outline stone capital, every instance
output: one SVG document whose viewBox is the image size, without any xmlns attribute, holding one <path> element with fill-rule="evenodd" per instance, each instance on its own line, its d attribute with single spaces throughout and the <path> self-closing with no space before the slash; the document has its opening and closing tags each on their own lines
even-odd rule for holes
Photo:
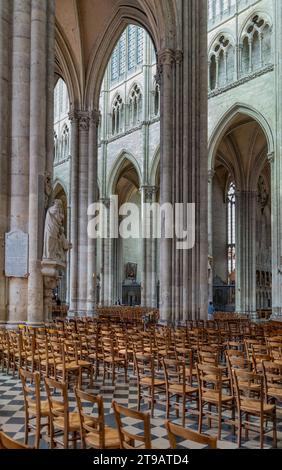
<svg viewBox="0 0 282 470">
<path fill-rule="evenodd" d="M 90 125 L 94 125 L 94 126 L 98 127 L 101 119 L 101 114 L 99 110 L 95 109 L 91 111 L 90 111 L 89 115 Z"/>
<path fill-rule="evenodd" d="M 179 64 L 183 62 L 183 52 L 180 50 L 176 50 L 175 53 L 175 60 L 177 64 Z"/>
<path fill-rule="evenodd" d="M 110 198 L 101 198 L 100 197 L 99 202 L 102 204 L 108 209 L 110 208 Z"/>
<path fill-rule="evenodd" d="M 143 186 L 139 188 L 142 195 L 142 192 L 144 197 L 144 202 L 152 202 L 153 200 L 153 196 L 157 193 L 158 189 L 156 186 Z"/>
<path fill-rule="evenodd" d="M 78 113 L 79 125 L 79 129 L 82 131 L 88 131 L 89 129 L 89 125 L 90 121 L 89 112 L 87 111 L 79 111 Z"/>
<path fill-rule="evenodd" d="M 156 82 L 156 84 L 161 85 L 162 73 L 162 68 L 160 64 L 157 64 L 157 71 L 154 77 L 154 78 Z"/>
<path fill-rule="evenodd" d="M 79 122 L 78 121 L 78 115 L 77 111 L 73 110 L 71 110 L 68 115 L 69 117 L 69 121 L 70 119 L 71 124 Z"/>
<path fill-rule="evenodd" d="M 175 61 L 176 60 L 175 51 L 174 51 L 170 49 L 164 49 L 160 51 L 158 57 L 158 62 L 161 66 L 168 65 L 172 65 Z"/>
</svg>

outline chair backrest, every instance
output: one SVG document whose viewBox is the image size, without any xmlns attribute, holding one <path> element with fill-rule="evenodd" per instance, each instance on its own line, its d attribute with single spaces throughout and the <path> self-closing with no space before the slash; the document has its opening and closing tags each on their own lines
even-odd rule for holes
<svg viewBox="0 0 282 470">
<path fill-rule="evenodd" d="M 144 445 L 144 449 L 151 449 L 151 439 L 150 420 L 150 416 L 148 412 L 141 412 L 129 409 L 122 406 L 113 401 L 112 404 L 118 429 L 119 436 L 121 449 L 135 449 Z M 138 420 L 143 423 L 143 434 L 133 434 L 127 431 L 122 421 L 122 418 L 130 418 Z M 136 442 L 142 443 L 140 445 L 136 445 Z"/>
<path fill-rule="evenodd" d="M 263 376 L 255 373 L 242 370 L 238 369 L 232 369 L 234 381 L 235 395 L 237 403 L 238 408 L 241 408 L 242 402 L 245 404 L 250 403 L 251 405 L 255 401 L 260 402 L 260 410 L 261 414 L 263 413 L 264 395 L 264 388 L 263 384 L 264 380 Z M 255 398 L 253 394 L 254 390 L 257 393 Z"/>
<path fill-rule="evenodd" d="M 169 421 L 166 421 L 165 424 L 168 434 L 170 444 L 170 448 L 175 449 L 177 448 L 177 443 L 176 438 L 182 438 L 182 439 L 205 445 L 212 449 L 217 449 L 217 438 L 209 436 L 192 431 L 179 425 L 173 423 Z"/>
<path fill-rule="evenodd" d="M 104 410 L 103 397 L 99 395 L 95 395 L 84 392 L 75 387 L 75 393 L 77 404 L 80 420 L 81 437 L 84 448 L 85 446 L 85 438 L 88 432 L 97 435 L 99 444 L 99 448 L 105 449 L 105 429 Z M 86 412 L 85 406 L 90 404 L 92 405 L 91 412 L 89 410 L 89 406 Z M 97 415 L 93 415 L 93 407 L 97 408 Z"/>
<path fill-rule="evenodd" d="M 200 399 L 202 399 L 204 392 L 210 392 L 212 386 L 213 393 L 217 392 L 219 402 L 221 402 L 223 389 L 222 384 L 222 369 L 218 368 L 218 367 L 205 364 L 196 364 L 199 388 L 199 395 Z"/>
<path fill-rule="evenodd" d="M 149 354 L 145 354 L 135 353 L 135 351 L 134 350 L 133 356 L 134 360 L 134 364 L 137 375 L 137 382 L 139 383 L 142 377 L 145 376 L 149 377 L 153 386 L 155 379 L 155 373 L 154 360 L 153 356 Z"/>
<path fill-rule="evenodd" d="M 10 437 L 2 431 L 0 431 L 0 449 L 8 449 L 12 450 L 21 449 L 32 449 L 29 446 L 16 441 Z"/>
<path fill-rule="evenodd" d="M 266 392 L 267 394 L 269 390 L 269 388 L 273 389 L 277 389 L 280 393 L 282 390 L 282 385 L 281 387 L 282 379 L 282 365 L 276 364 L 275 362 L 262 360 L 262 366 L 265 384 Z"/>
<path fill-rule="evenodd" d="M 31 404 L 36 406 L 36 414 L 40 415 L 41 411 L 40 392 L 40 373 L 36 371 L 36 372 L 32 373 L 32 372 L 26 370 L 20 369 L 19 372 L 22 384 L 23 390 L 24 400 L 26 409 L 27 411 Z"/>
<path fill-rule="evenodd" d="M 49 405 L 50 413 L 52 419 L 59 417 L 63 417 L 65 425 L 67 428 L 69 424 L 69 407 L 67 387 L 66 383 L 55 380 L 54 379 L 45 377 L 44 379 L 47 396 L 48 401 Z M 54 392 L 58 390 L 61 394 L 61 402 L 62 406 L 58 407 L 58 395 L 54 395 Z"/>
<path fill-rule="evenodd" d="M 183 389 L 183 393 L 185 392 L 186 380 L 186 369 L 185 360 L 184 360 L 163 359 L 162 364 L 163 364 L 164 372 L 165 376 L 166 386 L 169 387 L 170 383 L 177 383 L 182 384 Z"/>
</svg>

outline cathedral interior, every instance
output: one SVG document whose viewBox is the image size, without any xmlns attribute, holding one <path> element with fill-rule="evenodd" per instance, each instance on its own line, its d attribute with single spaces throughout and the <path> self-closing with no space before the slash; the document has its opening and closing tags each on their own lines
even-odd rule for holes
<svg viewBox="0 0 282 470">
<path fill-rule="evenodd" d="M 282 209 L 282 1 L 271 0 L 0 0 L 0 367 L 0 449 L 21 446 L 37 448 L 58 447 L 55 430 L 62 433 L 61 446 L 83 448 L 108 449 L 131 448 L 132 443 L 125 431 L 135 434 L 135 420 L 145 421 L 143 448 L 189 448 L 217 447 L 224 449 L 281 447 L 282 305 Z M 83 416 L 83 400 L 99 407 L 98 398 L 104 402 L 103 431 L 87 428 Z M 27 385 L 31 381 L 37 401 L 43 397 L 41 408 L 29 401 Z M 62 390 L 61 407 L 53 402 L 52 388 Z M 187 246 L 178 232 L 179 219 L 187 239 Z M 29 419 L 36 417 L 35 434 L 30 431 Z M 149 412 L 143 389 L 147 385 L 149 396 Z M 40 419 L 48 418 L 49 428 L 44 430 Z M 251 431 L 241 432 L 250 417 Z M 69 411 L 67 422 L 61 423 L 67 406 Z M 248 394 L 242 388 L 248 373 Z M 123 434 L 121 416 L 125 417 Z"/>
</svg>

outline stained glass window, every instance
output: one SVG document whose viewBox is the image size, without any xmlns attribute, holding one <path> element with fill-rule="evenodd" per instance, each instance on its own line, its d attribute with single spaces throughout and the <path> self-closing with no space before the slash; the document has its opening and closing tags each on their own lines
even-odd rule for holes
<svg viewBox="0 0 282 470">
<path fill-rule="evenodd" d="M 126 69 L 126 32 L 125 30 L 121 37 L 119 43 L 119 76 L 121 76 L 125 73 Z"/>
<path fill-rule="evenodd" d="M 143 61 L 143 56 L 144 38 L 144 31 L 142 28 L 138 27 L 137 28 L 137 64 L 141 64 Z"/>
<path fill-rule="evenodd" d="M 136 66 L 142 64 L 144 59 L 144 42 L 145 34 L 144 29 L 135 25 L 129 25 L 123 33 L 118 42 L 113 52 L 111 59 L 111 81 L 113 82 L 119 79 L 123 79 L 127 69 L 130 72 L 134 71 Z"/>
<path fill-rule="evenodd" d="M 134 68 L 136 61 L 136 27 L 132 25 L 131 24 L 128 28 L 128 69 L 130 70 Z"/>
<path fill-rule="evenodd" d="M 118 65 L 119 51 L 119 47 L 117 44 L 116 48 L 115 48 L 111 58 L 111 80 L 113 81 L 118 79 Z"/>
</svg>

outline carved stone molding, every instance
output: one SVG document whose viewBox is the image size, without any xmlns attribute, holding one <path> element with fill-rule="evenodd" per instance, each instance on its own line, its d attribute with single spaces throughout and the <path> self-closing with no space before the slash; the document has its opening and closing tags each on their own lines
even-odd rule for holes
<svg viewBox="0 0 282 470">
<path fill-rule="evenodd" d="M 267 156 L 268 161 L 270 164 L 274 163 L 274 156 L 275 158 L 274 152 L 270 152 Z"/>
<path fill-rule="evenodd" d="M 211 170 L 208 170 L 208 183 L 211 183 L 215 174 L 215 172 L 212 168 Z"/>
</svg>

